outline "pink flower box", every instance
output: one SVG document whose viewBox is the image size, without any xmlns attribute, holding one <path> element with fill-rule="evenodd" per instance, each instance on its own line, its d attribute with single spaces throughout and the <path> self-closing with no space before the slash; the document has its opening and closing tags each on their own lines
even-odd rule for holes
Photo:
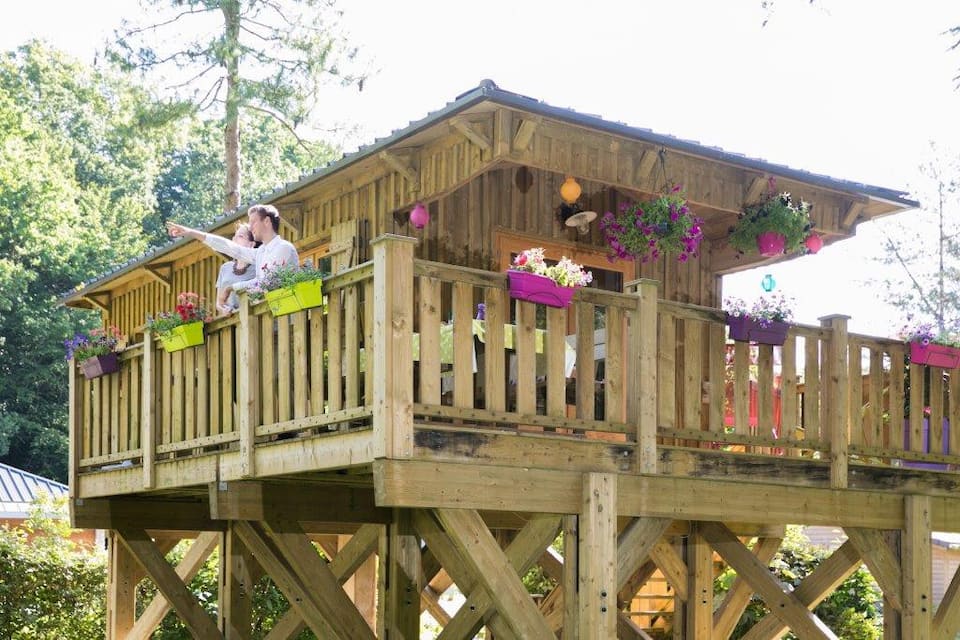
<svg viewBox="0 0 960 640">
<path fill-rule="evenodd" d="M 925 345 L 919 342 L 910 342 L 910 358 L 912 363 L 917 364 L 924 364 L 931 366 L 949 369 L 957 368 L 960 364 L 960 349 L 943 345 L 931 343 Z"/>
<path fill-rule="evenodd" d="M 528 272 L 515 270 L 507 270 L 510 296 L 515 299 L 523 300 L 558 308 L 564 308 L 570 305 L 573 295 L 578 287 L 569 287 L 557 285 L 551 278 Z"/>
</svg>

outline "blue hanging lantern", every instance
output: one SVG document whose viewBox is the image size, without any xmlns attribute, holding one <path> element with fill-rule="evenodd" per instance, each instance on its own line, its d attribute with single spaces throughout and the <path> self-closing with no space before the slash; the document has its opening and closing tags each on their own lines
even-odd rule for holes
<svg viewBox="0 0 960 640">
<path fill-rule="evenodd" d="M 776 285 L 776 281 L 771 274 L 766 274 L 763 278 L 761 282 L 761 286 L 764 291 L 769 293 L 775 289 Z"/>
</svg>

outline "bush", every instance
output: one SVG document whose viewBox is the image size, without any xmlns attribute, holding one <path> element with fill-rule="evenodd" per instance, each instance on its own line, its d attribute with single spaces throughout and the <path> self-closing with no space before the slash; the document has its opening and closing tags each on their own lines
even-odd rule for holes
<svg viewBox="0 0 960 640">
<path fill-rule="evenodd" d="M 52 514 L 65 505 L 65 499 L 55 501 L 48 498 L 37 503 L 31 516 L 21 528 L 0 528 L 0 637 L 15 640 L 89 640 L 105 636 L 106 555 L 78 545 L 69 539 L 70 529 L 67 521 Z"/>
</svg>

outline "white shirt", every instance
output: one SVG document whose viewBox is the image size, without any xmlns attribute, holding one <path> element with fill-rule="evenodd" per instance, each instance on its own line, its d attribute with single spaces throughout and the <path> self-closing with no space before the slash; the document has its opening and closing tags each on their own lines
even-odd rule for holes
<svg viewBox="0 0 960 640">
<path fill-rule="evenodd" d="M 215 251 L 252 264 L 256 275 L 253 279 L 233 284 L 231 289 L 238 291 L 257 285 L 265 270 L 269 270 L 281 266 L 290 265 L 299 266 L 299 254 L 293 244 L 278 235 L 258 248 L 246 247 L 237 244 L 230 240 L 214 234 L 205 234 L 204 243 Z"/>
</svg>

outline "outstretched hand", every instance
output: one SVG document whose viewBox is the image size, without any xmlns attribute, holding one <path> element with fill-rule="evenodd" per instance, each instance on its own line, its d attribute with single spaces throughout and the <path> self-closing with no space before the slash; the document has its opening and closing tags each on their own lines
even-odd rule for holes
<svg viewBox="0 0 960 640">
<path fill-rule="evenodd" d="M 167 230 L 169 235 L 174 238 L 184 236 L 188 230 L 188 228 L 182 225 L 175 223 L 171 221 L 166 221 Z"/>
</svg>

